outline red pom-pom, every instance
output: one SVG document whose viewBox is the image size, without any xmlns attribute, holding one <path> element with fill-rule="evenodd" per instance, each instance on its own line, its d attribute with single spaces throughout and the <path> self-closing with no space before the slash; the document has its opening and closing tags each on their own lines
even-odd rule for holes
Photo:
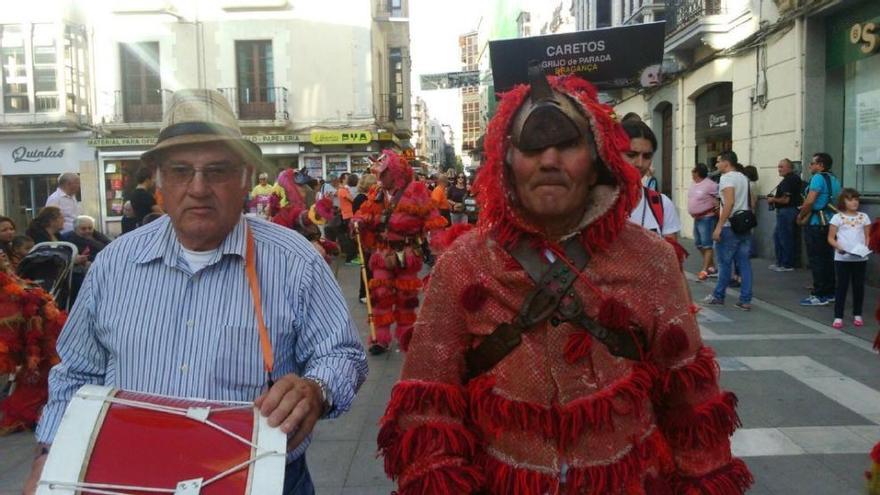
<svg viewBox="0 0 880 495">
<path fill-rule="evenodd" d="M 660 335 L 659 342 L 659 349 L 663 357 L 670 359 L 677 357 L 687 349 L 689 345 L 688 337 L 684 330 L 679 325 L 673 325 Z"/>
<path fill-rule="evenodd" d="M 575 364 L 583 358 L 587 356 L 592 346 L 592 337 L 586 332 L 580 330 L 569 335 L 568 339 L 564 348 L 563 354 L 565 361 L 569 364 Z"/>
<path fill-rule="evenodd" d="M 488 298 L 488 291 L 485 286 L 480 283 L 475 283 L 466 287 L 461 294 L 460 298 L 460 302 L 463 308 L 470 312 L 476 312 L 481 309 Z"/>
<path fill-rule="evenodd" d="M 334 211 L 333 202 L 331 197 L 323 197 L 315 203 L 315 212 L 318 216 L 326 221 L 330 221 L 334 216 Z"/>
<path fill-rule="evenodd" d="M 617 330 L 625 329 L 631 323 L 631 311 L 625 304 L 615 299 L 607 298 L 601 303 L 597 317 L 598 322 L 607 328 Z"/>
</svg>

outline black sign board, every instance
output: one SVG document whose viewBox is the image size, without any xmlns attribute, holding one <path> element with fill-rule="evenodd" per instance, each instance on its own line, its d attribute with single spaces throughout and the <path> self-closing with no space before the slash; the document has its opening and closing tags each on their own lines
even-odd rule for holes
<svg viewBox="0 0 880 495">
<path fill-rule="evenodd" d="M 490 56 L 496 93 L 506 91 L 518 83 L 528 83 L 527 70 L 528 62 L 532 60 L 539 62 L 547 75 L 577 74 L 601 89 L 657 86 L 660 82 L 660 67 L 664 50 L 665 22 L 652 23 L 552 35 L 490 41 Z"/>
</svg>

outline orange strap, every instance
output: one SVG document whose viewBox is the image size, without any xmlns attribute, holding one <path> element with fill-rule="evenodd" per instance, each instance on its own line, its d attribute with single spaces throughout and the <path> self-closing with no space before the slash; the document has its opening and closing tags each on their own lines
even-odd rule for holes
<svg viewBox="0 0 880 495">
<path fill-rule="evenodd" d="M 274 356 L 268 332 L 265 323 L 262 309 L 260 289 L 257 279 L 255 257 L 255 243 L 250 229 L 246 227 L 246 237 L 247 243 L 245 261 L 245 269 L 254 305 L 258 326 L 264 364 L 267 374 L 271 374 L 274 364 Z"/>
</svg>

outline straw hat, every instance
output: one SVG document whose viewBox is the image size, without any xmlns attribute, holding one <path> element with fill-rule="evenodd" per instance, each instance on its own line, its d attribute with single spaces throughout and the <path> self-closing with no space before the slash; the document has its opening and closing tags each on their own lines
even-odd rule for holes
<svg viewBox="0 0 880 495">
<path fill-rule="evenodd" d="M 229 145 L 247 159 L 257 163 L 263 154 L 257 145 L 243 137 L 236 117 L 226 98 L 219 91 L 206 89 L 183 89 L 173 93 L 171 103 L 165 115 L 164 121 L 156 144 L 141 155 L 141 161 L 154 167 L 158 151 L 181 145 L 220 142 Z"/>
</svg>

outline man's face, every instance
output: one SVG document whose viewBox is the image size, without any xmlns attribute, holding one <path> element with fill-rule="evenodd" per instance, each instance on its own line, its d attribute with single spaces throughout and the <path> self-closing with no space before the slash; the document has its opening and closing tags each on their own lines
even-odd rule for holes
<svg viewBox="0 0 880 495">
<path fill-rule="evenodd" d="M 820 173 L 824 171 L 824 167 L 821 163 L 817 161 L 817 157 L 815 156 L 811 159 L 810 166 L 810 171 L 814 174 Z"/>
<path fill-rule="evenodd" d="M 246 164 L 241 156 L 225 145 L 212 143 L 177 146 L 166 151 L 159 168 L 164 205 L 180 241 L 187 249 L 203 251 L 216 248 L 234 227 L 240 218 L 244 199 L 247 193 L 247 188 L 242 174 L 252 172 L 252 166 Z M 192 175 L 193 170 L 202 171 Z"/>
<path fill-rule="evenodd" d="M 730 161 L 721 159 L 719 158 L 717 163 L 717 167 L 720 172 L 725 173 L 729 172 L 730 171 L 734 168 Z"/>
<path fill-rule="evenodd" d="M 511 165 L 513 186 L 522 208 L 531 221 L 540 225 L 556 225 L 569 223 L 574 215 L 579 220 L 586 206 L 590 190 L 597 180 L 597 175 L 590 148 L 584 138 L 577 141 L 532 152 L 524 152 L 512 147 Z"/>
<path fill-rule="evenodd" d="M 76 227 L 75 231 L 78 236 L 83 237 L 92 237 L 94 230 L 94 225 L 89 222 L 82 222 Z"/>
<path fill-rule="evenodd" d="M 651 164 L 654 152 L 653 146 L 649 140 L 642 138 L 631 138 L 629 151 L 623 153 L 623 157 L 626 161 L 636 167 L 643 177 L 649 171 Z"/>
<path fill-rule="evenodd" d="M 75 177 L 68 180 L 63 189 L 66 194 L 70 195 L 74 195 L 78 193 L 80 189 L 80 181 L 79 177 Z"/>
<path fill-rule="evenodd" d="M 789 162 L 782 160 L 777 164 L 778 175 L 782 177 L 786 176 L 787 174 L 791 172 L 792 168 Z"/>
<path fill-rule="evenodd" d="M 259 184 L 263 186 L 267 185 L 268 179 L 266 176 L 260 176 L 259 179 Z"/>
</svg>

